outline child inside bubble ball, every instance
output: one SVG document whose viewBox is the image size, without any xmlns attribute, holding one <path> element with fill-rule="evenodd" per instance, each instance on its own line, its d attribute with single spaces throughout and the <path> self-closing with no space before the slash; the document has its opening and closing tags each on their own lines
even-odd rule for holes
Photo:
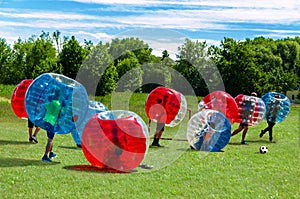
<svg viewBox="0 0 300 199">
<path fill-rule="evenodd" d="M 50 101 L 45 105 L 46 111 L 45 117 L 44 120 L 48 125 L 47 132 L 47 138 L 48 136 L 47 144 L 46 144 L 44 156 L 42 157 L 42 161 L 45 162 L 52 162 L 52 160 L 51 159 L 56 157 L 57 156 L 52 150 L 53 143 L 53 139 L 55 134 L 54 130 L 54 126 L 56 123 L 56 121 L 59 116 L 61 109 L 61 104 L 59 101 L 59 90 L 55 90 L 54 92 L 54 96 L 49 96 L 48 100 Z"/>
<path fill-rule="evenodd" d="M 272 142 L 273 140 L 273 127 L 275 126 L 276 122 L 276 117 L 277 113 L 280 108 L 280 101 L 277 99 L 280 99 L 280 96 L 281 95 L 277 94 L 273 97 L 275 97 L 274 101 L 270 103 L 272 103 L 272 105 L 268 106 L 268 114 L 266 118 L 267 118 L 267 122 L 268 126 L 265 129 L 261 130 L 260 137 L 260 138 L 263 137 L 264 134 L 269 131 L 269 141 Z"/>
<path fill-rule="evenodd" d="M 255 99 L 253 99 L 253 97 L 257 97 L 257 93 L 253 92 L 251 94 L 251 98 L 245 102 L 242 103 L 245 103 L 245 109 L 244 114 L 242 118 L 242 121 L 237 129 L 232 132 L 231 136 L 233 136 L 237 134 L 243 130 L 241 144 L 243 144 L 244 145 L 248 143 L 245 140 L 246 135 L 248 130 L 248 125 L 249 115 L 251 115 L 254 110 L 255 104 Z"/>
</svg>

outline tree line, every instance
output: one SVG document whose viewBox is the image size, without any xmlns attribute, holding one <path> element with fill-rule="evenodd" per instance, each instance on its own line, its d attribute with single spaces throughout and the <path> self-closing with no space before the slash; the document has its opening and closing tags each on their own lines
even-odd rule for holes
<svg viewBox="0 0 300 199">
<path fill-rule="evenodd" d="M 241 93 L 248 94 L 255 91 L 260 95 L 270 91 L 285 92 L 299 86 L 300 78 L 300 37 L 280 39 L 276 40 L 269 38 L 260 37 L 238 41 L 232 38 L 224 38 L 219 45 L 209 45 L 205 42 L 195 41 L 186 39 L 182 45 L 178 47 L 178 52 L 176 61 L 171 59 L 167 50 L 163 51 L 161 56 L 154 55 L 148 44 L 138 38 L 115 38 L 111 42 L 94 44 L 87 39 L 81 44 L 74 36 L 68 37 L 64 36 L 58 31 L 51 33 L 42 31 L 39 36 L 34 35 L 25 40 L 18 39 L 11 47 L 4 38 L 0 38 L 0 84 L 16 84 L 25 79 L 33 79 L 44 73 L 51 72 L 58 73 L 78 80 L 86 86 L 89 93 L 96 91 L 95 95 L 106 95 L 115 90 L 123 91 L 130 90 L 137 92 L 149 92 L 159 84 L 163 84 L 182 91 L 185 95 L 194 92 L 198 96 L 204 96 L 213 90 L 217 90 L 223 86 L 228 93 L 235 96 Z M 185 89 L 184 83 L 178 83 L 178 73 L 185 78 L 192 89 Z M 95 84 L 87 84 L 82 76 L 77 76 L 82 73 L 86 80 L 95 80 Z"/>
</svg>

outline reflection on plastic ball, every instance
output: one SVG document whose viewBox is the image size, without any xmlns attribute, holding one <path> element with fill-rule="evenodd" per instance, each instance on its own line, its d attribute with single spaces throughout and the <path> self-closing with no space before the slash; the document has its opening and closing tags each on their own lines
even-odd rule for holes
<svg viewBox="0 0 300 199">
<path fill-rule="evenodd" d="M 192 147 L 198 150 L 204 151 L 208 151 L 217 152 L 219 151 L 227 145 L 230 139 L 231 135 L 231 128 L 229 120 L 222 113 L 218 111 L 212 110 L 205 110 L 205 109 L 192 116 L 188 123 L 187 133 L 187 137 L 188 141 Z"/>
<path fill-rule="evenodd" d="M 28 88 L 32 82 L 34 80 L 28 79 L 24 79 L 26 80 L 21 81 L 15 88 L 12 95 L 11 100 L 11 105 L 14 112 L 16 116 L 22 119 L 27 119 L 28 117 L 25 107 L 25 103 L 24 102 L 26 93 Z"/>
<path fill-rule="evenodd" d="M 88 107 L 88 97 L 85 88 L 81 84 L 74 80 L 59 74 L 51 73 L 46 73 L 41 75 L 34 80 L 29 87 L 26 94 L 25 101 L 25 107 L 28 114 L 29 119 L 36 125 L 48 131 L 51 131 L 59 134 L 63 134 L 70 133 L 75 127 L 74 121 L 79 122 L 79 123 L 83 121 L 85 113 Z"/>
<path fill-rule="evenodd" d="M 266 120 L 274 123 L 278 123 L 284 121 L 285 117 L 286 118 L 290 111 L 290 100 L 283 94 L 275 92 L 268 92 L 262 96 L 262 100 L 263 100 L 266 106 L 266 111 L 265 118 Z"/>
<path fill-rule="evenodd" d="M 262 99 L 257 97 L 240 94 L 234 98 L 238 106 L 238 116 L 234 122 L 246 124 L 250 126 L 254 126 L 259 124 L 263 119 L 266 111 L 265 104 Z"/>
<path fill-rule="evenodd" d="M 143 120 L 135 113 L 128 111 L 115 110 L 113 111 L 105 111 L 93 116 L 85 126 L 82 137 L 82 150 L 87 160 L 94 166 L 98 166 L 104 168 L 109 168 L 121 171 L 127 172 L 137 167 L 143 160 L 147 151 L 149 143 L 149 135 L 147 127 Z"/>
<path fill-rule="evenodd" d="M 88 108 L 86 111 L 83 121 L 82 120 L 79 124 L 78 120 L 75 120 L 76 128 L 72 130 L 71 134 L 74 140 L 77 145 L 81 145 L 81 141 L 83 130 L 85 126 L 89 120 L 91 118 L 96 114 L 101 112 L 108 111 L 108 108 L 100 102 L 91 100 L 90 99 Z"/>
<path fill-rule="evenodd" d="M 172 89 L 164 87 L 157 87 L 149 93 L 145 105 L 148 118 L 158 123 L 165 123 L 167 127 L 168 126 L 175 126 L 181 122 L 185 116 L 187 109 L 187 105 L 185 97 L 180 93 Z"/>
<path fill-rule="evenodd" d="M 200 110 L 205 109 L 209 109 L 218 111 L 223 113 L 231 123 L 233 123 L 235 119 L 236 117 L 237 119 L 238 107 L 233 97 L 229 94 L 223 91 L 214 91 L 203 98 L 198 105 L 198 109 Z"/>
</svg>

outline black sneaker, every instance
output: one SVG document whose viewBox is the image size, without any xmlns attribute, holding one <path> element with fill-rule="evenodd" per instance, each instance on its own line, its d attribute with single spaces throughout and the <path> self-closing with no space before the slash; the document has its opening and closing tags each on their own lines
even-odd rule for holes
<svg viewBox="0 0 300 199">
<path fill-rule="evenodd" d="M 29 139 L 29 143 L 33 143 L 33 141 L 32 137 L 30 138 Z"/>
<path fill-rule="evenodd" d="M 31 138 L 31 140 L 35 142 L 36 143 L 38 143 L 37 137 L 33 135 Z"/>
<path fill-rule="evenodd" d="M 45 156 L 42 157 L 42 161 L 45 162 L 52 162 L 52 161 L 49 157 L 45 155 Z"/>
<path fill-rule="evenodd" d="M 244 141 L 242 141 L 241 144 L 243 145 L 247 145 L 248 143 Z"/>
<path fill-rule="evenodd" d="M 153 141 L 152 146 L 161 147 L 161 146 L 158 142 L 154 142 Z"/>
<path fill-rule="evenodd" d="M 56 158 L 57 156 L 55 153 L 51 152 L 50 151 L 49 156 L 50 160 L 52 158 Z"/>
<path fill-rule="evenodd" d="M 264 131 L 262 129 L 261 132 L 259 136 L 261 139 L 263 137 L 264 133 Z"/>
</svg>

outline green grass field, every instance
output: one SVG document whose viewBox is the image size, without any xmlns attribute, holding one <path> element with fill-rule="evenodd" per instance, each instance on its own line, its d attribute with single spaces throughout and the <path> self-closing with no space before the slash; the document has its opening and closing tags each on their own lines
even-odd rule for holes
<svg viewBox="0 0 300 199">
<path fill-rule="evenodd" d="M 164 147 L 158 148 L 149 148 L 148 153 L 143 163 L 155 166 L 152 170 L 137 168 L 131 173 L 110 173 L 90 167 L 81 150 L 77 148 L 70 134 L 64 135 L 56 135 L 54 139 L 54 151 L 59 155 L 52 164 L 41 162 L 47 138 L 44 129 L 38 134 L 39 144 L 28 144 L 27 121 L 16 118 L 11 108 L 10 97 L 14 86 L 6 86 L 0 85 L 0 185 L 1 189 L 0 198 L 146 198 L 260 198 L 264 199 L 269 198 L 299 198 L 299 165 L 299 105 L 293 105 L 290 114 L 284 122 L 277 124 L 274 128 L 274 137 L 275 143 L 268 143 L 268 134 L 259 139 L 260 130 L 266 126 L 265 120 L 258 126 L 250 127 L 247 136 L 248 145 L 240 145 L 241 133 L 231 138 L 230 143 L 219 153 L 209 153 L 190 150 L 188 142 L 178 141 L 160 141 Z M 147 94 L 135 94 L 130 97 L 128 109 L 137 113 L 145 120 L 144 105 Z M 170 137 L 185 138 L 187 117 L 181 126 L 174 128 L 166 128 L 163 137 Z M 110 108 L 122 108 L 122 101 L 118 104 L 110 105 L 110 96 L 97 98 Z M 268 146 L 269 150 L 268 154 L 259 154 L 259 148 L 262 144 Z M 188 99 L 188 103 L 193 101 L 191 109 L 195 109 L 195 98 Z M 238 124 L 234 124 L 232 128 L 236 128 Z"/>
</svg>

